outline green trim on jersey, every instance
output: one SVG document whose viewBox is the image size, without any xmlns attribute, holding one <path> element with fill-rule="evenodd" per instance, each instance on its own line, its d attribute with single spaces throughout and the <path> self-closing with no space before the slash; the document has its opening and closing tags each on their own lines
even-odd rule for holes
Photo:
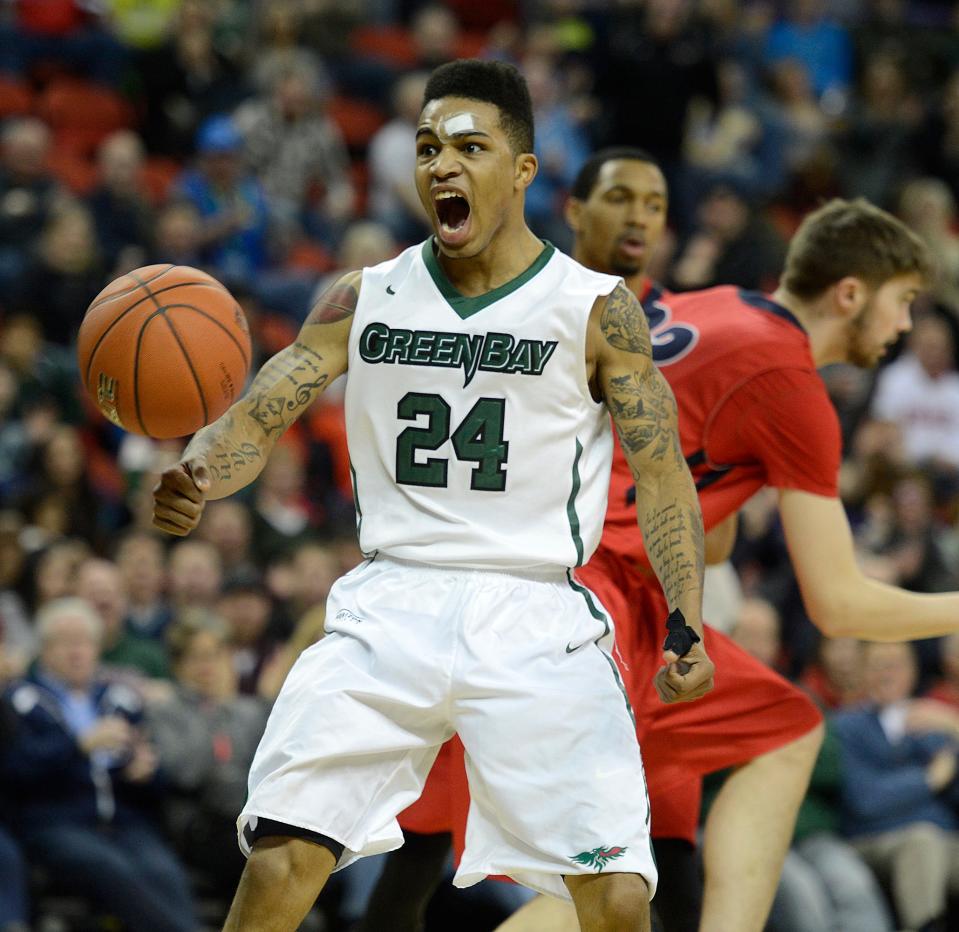
<svg viewBox="0 0 959 932">
<path fill-rule="evenodd" d="M 574 581 L 571 571 L 567 568 L 567 581 L 572 589 L 582 595 L 592 616 L 604 624 L 604 631 L 593 641 L 611 667 L 617 686 L 623 696 L 627 710 L 634 725 L 636 724 L 635 716 L 624 684 L 614 661 L 610 655 L 600 647 L 599 642 L 610 633 L 611 627 L 609 616 L 597 606 L 589 589 Z"/>
<path fill-rule="evenodd" d="M 431 236 L 423 243 L 422 254 L 426 267 L 439 291 L 455 313 L 464 320 L 510 294 L 526 283 L 545 267 L 555 251 L 555 247 L 547 241 L 543 241 L 544 248 L 529 267 L 514 278 L 500 286 L 484 294 L 472 297 L 462 295 L 449 280 L 441 266 L 433 249 L 435 238 Z"/>
<path fill-rule="evenodd" d="M 577 437 L 576 442 L 576 451 L 572 468 L 572 485 L 570 494 L 567 504 L 567 515 L 571 533 L 577 556 L 576 566 L 581 566 L 584 561 L 584 545 L 580 533 L 580 522 L 576 511 L 575 502 L 581 486 L 581 479 L 578 467 L 583 448 Z"/>
<path fill-rule="evenodd" d="M 362 527 L 362 512 L 359 500 L 356 473 L 350 460 L 349 466 L 352 482 L 353 498 L 357 521 L 357 534 L 359 539 Z"/>
</svg>

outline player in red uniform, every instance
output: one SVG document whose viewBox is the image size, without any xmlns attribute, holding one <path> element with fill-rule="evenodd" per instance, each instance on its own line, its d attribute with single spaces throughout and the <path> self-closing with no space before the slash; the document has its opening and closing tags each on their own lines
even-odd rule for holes
<svg viewBox="0 0 959 932">
<path fill-rule="evenodd" d="M 809 615 L 826 634 L 895 640 L 940 635 L 959 628 L 959 595 L 912 594 L 866 579 L 856 566 L 850 530 L 835 488 L 841 451 L 838 424 L 815 366 L 841 361 L 871 366 L 910 324 L 909 309 L 926 275 L 926 257 L 920 242 L 898 220 L 866 203 L 836 201 L 807 217 L 791 244 L 781 287 L 771 297 L 723 287 L 653 303 L 650 320 L 658 360 L 677 397 L 684 450 L 699 485 L 706 529 L 718 529 L 764 483 L 779 489 L 781 518 Z M 632 477 L 614 464 L 607 529 L 599 552 L 581 573 L 614 615 L 651 789 L 654 833 L 690 837 L 699 811 L 689 778 L 738 764 L 711 810 L 705 842 L 706 885 L 701 930 L 759 930 L 763 926 L 819 742 L 818 716 L 801 694 L 710 629 L 705 636 L 716 667 L 716 689 L 694 704 L 672 704 L 682 689 L 656 697 L 651 680 L 660 663 L 662 598 L 648 568 L 639 538 L 624 531 L 622 516 L 630 510 Z M 572 202 L 569 215 L 577 235 L 577 258 L 607 272 L 614 268 L 595 241 L 618 242 L 638 250 L 637 227 L 614 209 L 623 187 L 612 177 L 624 169 L 606 162 L 588 193 Z M 525 908 L 505 925 L 510 929 L 560 929 L 569 913 L 548 901 Z M 636 291 L 646 286 L 638 274 L 627 279 Z"/>
</svg>

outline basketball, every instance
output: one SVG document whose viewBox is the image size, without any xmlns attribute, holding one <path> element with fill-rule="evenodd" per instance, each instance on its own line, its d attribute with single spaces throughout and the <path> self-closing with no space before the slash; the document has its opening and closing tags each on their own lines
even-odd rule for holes
<svg viewBox="0 0 959 932">
<path fill-rule="evenodd" d="M 162 264 L 139 268 L 114 280 L 102 290 L 88 307 L 78 333 L 78 359 L 81 379 L 102 414 L 124 430 L 158 439 L 185 437 L 216 419 L 232 405 L 243 389 L 251 361 L 251 341 L 244 313 L 228 290 L 210 275 L 191 267 Z"/>
</svg>

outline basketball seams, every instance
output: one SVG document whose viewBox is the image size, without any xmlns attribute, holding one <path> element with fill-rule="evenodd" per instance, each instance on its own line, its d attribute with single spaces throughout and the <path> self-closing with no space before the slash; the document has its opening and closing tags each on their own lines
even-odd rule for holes
<svg viewBox="0 0 959 932">
<path fill-rule="evenodd" d="M 187 349 L 173 323 L 166 314 L 168 307 L 164 307 L 158 313 L 166 323 L 178 345 L 189 368 L 201 402 L 203 415 L 203 425 L 206 425 L 209 421 L 207 404 L 203 388 Z"/>
<path fill-rule="evenodd" d="M 120 417 L 145 436 L 154 436 L 144 421 L 148 416 L 157 437 L 184 436 L 206 423 L 219 409 L 219 387 L 226 398 L 245 380 L 252 362 L 252 344 L 238 304 L 223 285 L 201 271 L 181 265 L 132 270 L 104 291 L 108 292 L 89 306 L 79 336 L 84 382 L 106 416 L 122 425 Z M 96 371 L 113 373 L 108 388 L 89 385 Z M 116 399 L 116 375 L 133 383 Z M 149 326 L 157 316 L 164 317 L 167 327 L 149 333 Z M 195 395 L 187 388 L 185 366 L 191 374 Z M 202 287 L 215 290 L 213 296 L 190 289 Z M 165 398 L 176 399 L 175 408 L 167 407 Z M 196 304 L 175 300 L 182 295 Z M 108 402 L 120 408 L 110 414 Z M 200 320 L 186 318 L 188 313 L 196 313 Z M 175 373 L 175 385 L 169 384 Z"/>
<path fill-rule="evenodd" d="M 240 354 L 247 372 L 249 371 L 250 361 L 241 343 L 225 324 L 213 315 L 199 307 L 191 304 L 181 303 L 166 305 L 164 309 L 185 308 L 194 311 L 206 318 L 212 323 L 221 329 L 228 338 L 234 343 Z"/>
<path fill-rule="evenodd" d="M 89 381 L 93 358 L 102 343 L 114 327 L 118 324 L 131 312 L 144 302 L 152 299 L 157 308 L 163 310 L 155 296 L 183 287 L 191 287 L 202 286 L 215 288 L 223 292 L 228 293 L 217 281 L 195 281 L 179 282 L 154 291 L 148 287 L 148 283 L 156 279 L 147 279 L 143 286 L 147 294 L 133 303 L 113 319 L 109 325 L 99 337 L 91 350 L 83 382 L 89 386 Z M 112 295 L 88 309 L 87 313 L 103 305 L 115 297 L 129 296 L 133 291 L 118 295 Z"/>
<path fill-rule="evenodd" d="M 112 293 L 96 300 L 89 306 L 88 312 L 115 298 L 128 296 L 136 292 L 142 283 L 145 286 L 154 282 L 178 266 L 174 264 L 169 264 L 168 266 L 150 278 L 142 282 L 137 278 L 138 284 L 125 290 Z M 127 273 L 128 276 L 133 277 L 131 273 Z"/>
</svg>

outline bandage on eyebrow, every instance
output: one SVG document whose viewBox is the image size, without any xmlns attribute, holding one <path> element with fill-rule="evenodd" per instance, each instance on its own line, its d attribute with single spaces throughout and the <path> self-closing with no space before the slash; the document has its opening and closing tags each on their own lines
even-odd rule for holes
<svg viewBox="0 0 959 932">
<path fill-rule="evenodd" d="M 477 126 L 474 114 L 467 112 L 460 112 L 450 116 L 440 123 L 439 128 L 441 133 L 447 137 L 451 137 L 455 135 L 476 130 Z"/>
</svg>

